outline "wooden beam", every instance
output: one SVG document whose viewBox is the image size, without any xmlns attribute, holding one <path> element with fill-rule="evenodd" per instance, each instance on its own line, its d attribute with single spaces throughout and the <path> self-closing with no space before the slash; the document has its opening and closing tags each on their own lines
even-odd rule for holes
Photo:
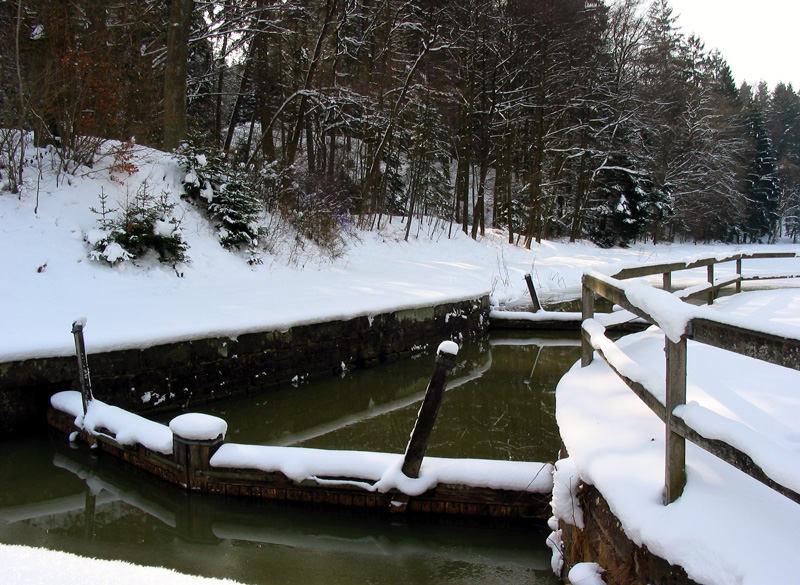
<svg viewBox="0 0 800 585">
<path fill-rule="evenodd" d="M 680 341 L 675 343 L 666 338 L 666 414 L 667 418 L 666 425 L 665 487 L 664 504 L 669 504 L 680 498 L 686 483 L 685 456 L 685 438 L 676 432 L 674 410 L 677 406 L 686 404 L 687 341 L 683 336 Z"/>
<path fill-rule="evenodd" d="M 782 337 L 766 333 L 746 329 L 733 325 L 721 323 L 702 318 L 696 318 L 691 321 L 688 329 L 690 333 L 689 338 L 698 342 L 785 367 L 800 370 L 800 340 Z"/>
<path fill-rule="evenodd" d="M 756 464 L 749 455 L 730 445 L 720 440 L 706 438 L 690 427 L 680 417 L 673 417 L 673 427 L 675 432 L 720 459 L 795 502 L 800 504 L 800 494 L 778 483 L 765 474 L 761 467 Z"/>
</svg>

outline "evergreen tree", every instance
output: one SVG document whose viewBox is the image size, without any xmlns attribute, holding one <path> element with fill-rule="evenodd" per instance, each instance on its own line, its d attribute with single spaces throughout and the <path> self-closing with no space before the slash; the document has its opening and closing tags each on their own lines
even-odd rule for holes
<svg viewBox="0 0 800 585">
<path fill-rule="evenodd" d="M 759 241 L 766 237 L 772 241 L 777 235 L 781 190 L 778 178 L 776 159 L 771 140 L 767 132 L 761 104 L 758 99 L 753 99 L 749 106 L 749 134 L 753 144 L 753 156 L 747 176 L 747 210 L 746 231 L 751 241 Z"/>
</svg>

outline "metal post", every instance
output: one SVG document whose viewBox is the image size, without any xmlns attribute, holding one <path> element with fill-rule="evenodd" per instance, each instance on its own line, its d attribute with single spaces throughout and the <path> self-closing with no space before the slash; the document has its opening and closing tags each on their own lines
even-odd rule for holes
<svg viewBox="0 0 800 585">
<path fill-rule="evenodd" d="M 84 415 L 86 414 L 88 403 L 93 399 L 89 369 L 86 354 L 83 332 L 85 322 L 81 320 L 76 320 L 72 326 L 72 332 L 74 336 L 81 389 L 82 403 Z"/>
<path fill-rule="evenodd" d="M 678 343 L 674 343 L 667 338 L 666 343 L 666 442 L 665 465 L 665 484 L 664 503 L 669 504 L 678 499 L 682 493 L 686 483 L 685 456 L 685 439 L 674 431 L 673 412 L 676 407 L 686 403 L 687 345 L 686 337 L 682 337 Z"/>
<path fill-rule="evenodd" d="M 539 300 L 530 274 L 525 274 L 525 280 L 532 300 L 534 312 L 539 312 L 542 308 Z"/>
<path fill-rule="evenodd" d="M 419 472 L 441 403 L 448 375 L 455 364 L 456 353 L 449 352 L 443 343 L 437 354 L 435 369 L 430 381 L 405 453 L 403 464 L 401 470 L 407 477 L 414 478 L 419 477 Z"/>
</svg>

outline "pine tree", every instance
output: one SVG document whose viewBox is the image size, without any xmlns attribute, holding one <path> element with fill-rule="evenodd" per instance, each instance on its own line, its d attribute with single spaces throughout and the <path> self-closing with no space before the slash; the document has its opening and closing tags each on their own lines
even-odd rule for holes
<svg viewBox="0 0 800 585">
<path fill-rule="evenodd" d="M 746 180 L 748 204 L 746 226 L 747 234 L 751 241 L 759 241 L 766 237 L 772 241 L 778 234 L 779 203 L 781 198 L 781 190 L 778 178 L 776 158 L 770 137 L 767 132 L 761 104 L 758 99 L 753 99 L 749 106 L 749 134 L 753 143 L 753 157 Z"/>
</svg>

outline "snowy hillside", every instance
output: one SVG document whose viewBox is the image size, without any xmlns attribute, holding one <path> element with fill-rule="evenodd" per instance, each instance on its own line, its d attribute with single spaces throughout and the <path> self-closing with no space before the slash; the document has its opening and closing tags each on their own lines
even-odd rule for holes
<svg viewBox="0 0 800 585">
<path fill-rule="evenodd" d="M 403 241 L 404 229 L 399 219 L 373 232 L 346 231 L 344 253 L 334 260 L 290 235 L 275 233 L 274 221 L 264 218 L 271 251 L 260 250 L 261 264 L 249 265 L 247 255 L 222 248 L 217 230 L 196 205 L 181 197 L 185 173 L 169 154 L 135 146 L 130 162 L 136 170 L 131 176 L 115 167 L 112 156 L 103 157 L 91 168 L 82 168 L 70 175 L 50 173 L 46 151 L 40 164 L 25 169 L 25 188 L 19 196 L 4 191 L 0 196 L 0 254 L 3 276 L 0 285 L 0 361 L 73 353 L 71 323 L 79 317 L 87 317 L 86 337 L 88 352 L 115 348 L 148 346 L 166 341 L 289 327 L 294 324 L 355 316 L 490 294 L 493 305 L 525 303 L 529 299 L 523 275 L 531 271 L 543 300 L 571 295 L 576 298 L 583 269 L 609 263 L 650 261 L 709 252 L 713 247 L 682 245 L 645 245 L 628 249 L 602 250 L 585 243 L 543 242 L 529 250 L 507 245 L 502 234 L 490 234 L 475 242 L 454 227 L 449 238 L 446 225 L 414 227 L 410 241 Z M 187 262 L 172 266 L 148 257 L 111 266 L 107 262 L 91 258 L 93 236 L 101 225 L 101 193 L 107 207 L 122 209 L 143 187 L 155 197 L 165 197 L 187 246 Z"/>
</svg>

